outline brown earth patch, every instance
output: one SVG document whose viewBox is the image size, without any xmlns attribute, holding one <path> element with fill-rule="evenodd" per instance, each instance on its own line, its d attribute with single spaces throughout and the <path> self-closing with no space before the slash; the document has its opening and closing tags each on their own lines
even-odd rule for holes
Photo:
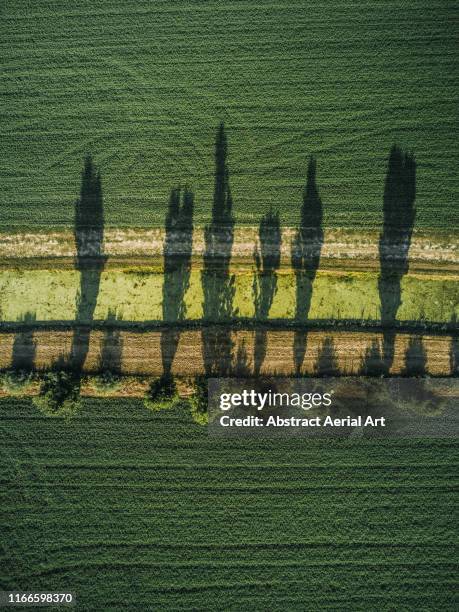
<svg viewBox="0 0 459 612">
<path fill-rule="evenodd" d="M 379 333 L 336 331 L 331 332 L 309 331 L 307 338 L 307 348 L 302 369 L 304 374 L 313 374 L 324 341 L 327 337 L 333 341 L 336 360 L 341 374 L 358 374 L 365 352 L 375 340 L 381 344 L 383 336 Z M 122 373 L 129 376 L 157 376 L 163 373 L 161 357 L 161 332 L 133 332 L 121 331 L 122 349 Z M 267 375 L 294 375 L 294 331 L 271 331 L 267 332 L 266 354 L 260 373 Z M 179 376 L 192 376 L 204 373 L 202 337 L 200 329 L 181 332 L 171 372 Z M 39 370 L 44 370 L 52 366 L 55 361 L 70 354 L 73 334 L 69 331 L 36 331 L 33 336 L 36 343 L 36 354 L 35 367 Z M 422 339 L 427 358 L 426 368 L 428 373 L 435 376 L 450 376 L 451 339 L 447 336 L 424 335 Z M 249 371 L 253 372 L 255 331 L 239 330 L 231 332 L 234 357 L 238 348 L 242 348 L 247 356 L 246 363 Z M 103 332 L 93 331 L 90 336 L 89 350 L 84 365 L 84 373 L 95 373 L 99 369 Z M 392 375 L 400 374 L 405 366 L 405 355 L 411 335 L 399 333 L 395 339 Z M 14 338 L 14 333 L 0 333 L 0 369 L 7 369 L 11 363 Z"/>
</svg>

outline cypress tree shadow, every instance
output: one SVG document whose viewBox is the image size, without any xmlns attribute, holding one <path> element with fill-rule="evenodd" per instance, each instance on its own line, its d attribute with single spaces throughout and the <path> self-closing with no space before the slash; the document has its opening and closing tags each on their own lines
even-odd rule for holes
<svg viewBox="0 0 459 612">
<path fill-rule="evenodd" d="M 260 375 L 261 368 L 264 362 L 266 356 L 267 350 L 267 345 L 268 337 L 267 330 L 263 329 L 255 329 L 254 350 L 254 376 L 257 377 Z"/>
<path fill-rule="evenodd" d="M 194 198 L 193 193 L 185 186 L 182 204 L 180 188 L 172 189 L 165 221 L 164 266 L 163 301 L 162 305 L 164 322 L 173 324 L 184 319 L 186 315 L 186 309 L 184 298 L 190 281 L 193 231 L 193 220 Z M 164 377 L 170 377 L 172 365 L 176 352 L 180 336 L 180 332 L 170 327 L 161 332 L 161 351 Z"/>
<path fill-rule="evenodd" d="M 427 358 L 425 349 L 423 344 L 422 337 L 419 336 L 411 337 L 405 353 L 405 367 L 401 375 L 411 377 L 424 377 L 427 373 Z"/>
<path fill-rule="evenodd" d="M 340 372 L 333 340 L 332 338 L 326 338 L 321 347 L 315 367 L 315 375 L 319 377 L 335 377 L 340 375 Z"/>
<path fill-rule="evenodd" d="M 77 300 L 76 326 L 74 332 L 68 366 L 74 373 L 81 373 L 89 349 L 90 327 L 93 320 L 99 291 L 101 274 L 105 264 L 106 258 L 103 253 L 104 227 L 104 219 L 103 198 L 100 173 L 95 169 L 91 156 L 88 155 L 85 160 L 82 176 L 80 196 L 75 205 L 75 219 L 74 234 L 77 253 L 76 258 L 76 269 L 80 271 L 80 288 Z"/>
<path fill-rule="evenodd" d="M 24 331 L 18 332 L 15 336 L 13 344 L 11 367 L 14 372 L 21 373 L 21 372 L 28 373 L 32 372 L 35 366 L 36 346 L 36 342 L 33 336 L 33 329 L 27 329 Z M 28 312 L 20 320 L 26 324 L 32 325 L 36 321 L 36 317 L 35 313 Z"/>
<path fill-rule="evenodd" d="M 101 275 L 106 259 L 103 253 L 104 223 L 103 197 L 100 175 L 95 168 L 90 155 L 85 158 L 81 183 L 80 196 L 75 205 L 74 235 L 76 248 L 75 268 L 80 271 L 80 287 L 77 299 L 76 323 L 73 334 L 70 355 L 65 358 L 61 357 L 53 365 L 52 370 L 43 377 L 39 396 L 33 401 L 44 413 L 51 415 L 71 415 L 77 410 L 79 403 L 82 370 L 89 350 L 90 330 L 98 297 Z"/>
<path fill-rule="evenodd" d="M 249 362 L 248 355 L 246 347 L 245 340 L 242 340 L 242 342 L 238 344 L 235 360 L 232 370 L 232 375 L 241 378 L 246 378 L 250 376 L 251 372 Z"/>
<path fill-rule="evenodd" d="M 202 332 L 202 346 L 204 366 L 205 373 L 207 377 L 218 376 L 230 376 L 232 372 L 233 360 L 233 352 L 234 344 L 232 339 L 231 328 L 227 325 L 212 325 L 203 327 Z"/>
<path fill-rule="evenodd" d="M 80 289 L 77 297 L 75 326 L 71 346 L 70 355 L 65 357 L 61 356 L 53 365 L 50 372 L 44 375 L 40 389 L 40 393 L 33 402 L 46 414 L 57 416 L 73 414 L 78 407 L 81 382 L 81 375 L 89 348 L 90 330 L 98 297 L 101 274 L 105 264 L 105 257 L 103 253 L 104 224 L 103 199 L 100 174 L 95 170 L 91 157 L 87 156 L 84 163 L 79 200 L 75 202 L 75 215 L 74 234 L 76 249 L 75 267 L 80 273 Z"/>
<path fill-rule="evenodd" d="M 235 290 L 234 278 L 229 269 L 234 236 L 234 226 L 235 222 L 232 210 L 233 204 L 229 180 L 229 172 L 227 164 L 227 140 L 223 122 L 217 131 L 215 147 L 215 180 L 211 222 L 205 229 L 205 249 L 203 261 L 204 266 L 201 277 L 203 292 L 203 318 L 206 323 L 214 323 L 229 322 L 236 313 L 232 310 Z M 206 375 L 228 375 L 231 369 L 233 344 L 231 337 L 231 328 L 227 325 L 204 325 L 202 332 L 203 357 Z"/>
<path fill-rule="evenodd" d="M 394 354 L 395 333 L 392 328 L 395 322 L 398 310 L 401 304 L 401 280 L 408 270 L 408 255 L 413 229 L 416 212 L 415 208 L 416 186 L 416 164 L 414 156 L 410 153 L 405 153 L 395 144 L 390 151 L 384 191 L 383 208 L 383 229 L 379 242 L 380 274 L 378 284 L 381 308 L 381 321 L 384 328 L 384 356 L 385 366 L 388 372 L 393 364 Z"/>
<path fill-rule="evenodd" d="M 451 376 L 455 377 L 459 377 L 459 336 L 456 332 L 456 334 L 452 335 L 451 339 L 450 362 L 450 372 Z M 455 314 L 451 319 L 451 323 L 457 324 L 457 320 Z"/>
<path fill-rule="evenodd" d="M 279 213 L 270 211 L 260 220 L 259 234 L 261 254 L 255 247 L 254 256 L 256 270 L 253 285 L 253 290 L 255 310 L 255 319 L 263 321 L 268 318 L 270 309 L 277 290 L 277 276 L 276 271 L 280 268 L 281 246 L 281 233 Z M 257 329 L 255 333 L 254 358 L 254 375 L 258 376 L 266 355 L 267 341 L 267 331 L 263 329 Z"/>
<path fill-rule="evenodd" d="M 295 273 L 296 285 L 296 301 L 295 318 L 299 321 L 306 322 L 309 316 L 314 281 L 319 265 L 324 237 L 323 230 L 323 208 L 316 182 L 316 160 L 312 156 L 309 161 L 306 186 L 304 191 L 300 225 L 292 244 L 291 263 Z M 303 330 L 296 330 L 294 337 L 294 361 L 296 375 L 300 374 L 307 348 L 307 332 Z"/>
<path fill-rule="evenodd" d="M 103 252 L 104 230 L 104 214 L 102 189 L 100 173 L 96 170 L 90 155 L 85 157 L 81 183 L 80 196 L 75 205 L 74 234 L 77 254 L 76 259 L 76 269 L 102 269 L 105 262 Z"/>
<path fill-rule="evenodd" d="M 451 376 L 455 377 L 459 377 L 459 338 L 456 336 L 451 339 L 450 367 Z"/>
<path fill-rule="evenodd" d="M 380 344 L 377 340 L 373 340 L 370 346 L 366 351 L 362 362 L 361 371 L 361 375 L 368 376 L 381 377 L 387 375 L 387 370 Z"/>
<path fill-rule="evenodd" d="M 122 370 L 122 359 L 123 341 L 120 330 L 109 326 L 104 332 L 100 345 L 100 352 L 99 369 L 102 381 L 110 383 L 121 378 Z M 114 324 L 120 319 L 113 310 L 110 310 L 106 321 L 109 325 Z"/>
<path fill-rule="evenodd" d="M 0 370 L 0 389 L 4 389 L 8 393 L 14 395 L 23 392 L 26 387 L 33 381 L 34 376 L 36 349 L 36 342 L 33 336 L 33 328 L 26 328 L 22 331 L 19 331 L 15 334 L 13 344 L 10 368 L 6 370 Z M 32 325 L 36 320 L 36 314 L 28 312 L 18 320 L 27 325 Z"/>
</svg>

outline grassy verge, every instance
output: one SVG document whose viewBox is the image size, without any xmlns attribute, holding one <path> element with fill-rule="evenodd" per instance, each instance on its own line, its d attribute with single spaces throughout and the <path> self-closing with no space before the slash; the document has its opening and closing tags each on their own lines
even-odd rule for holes
<svg viewBox="0 0 459 612">
<path fill-rule="evenodd" d="M 0 272 L 0 321 L 17 321 L 32 312 L 38 321 L 55 320 L 71 320 L 75 318 L 80 274 L 74 270 L 8 270 Z M 318 272 L 314 285 L 310 314 L 310 319 L 380 319 L 380 304 L 378 290 L 378 271 L 350 272 L 325 270 Z M 151 270 L 108 270 L 102 273 L 99 293 L 94 318 L 100 320 L 105 319 L 116 306 L 118 316 L 128 321 L 149 321 L 162 319 L 163 285 L 163 273 Z M 455 314 L 459 318 L 459 290 L 456 275 L 437 274 L 407 274 L 402 281 L 402 304 L 398 312 L 398 320 L 423 320 L 439 322 L 449 322 Z M 291 270 L 282 269 L 278 276 L 278 289 L 269 314 L 271 318 L 293 318 L 295 311 L 295 276 Z M 254 317 L 253 270 L 234 268 L 235 280 L 234 309 L 240 317 Z M 186 315 L 189 319 L 201 319 L 203 298 L 200 269 L 192 269 L 190 285 L 185 295 Z"/>
</svg>

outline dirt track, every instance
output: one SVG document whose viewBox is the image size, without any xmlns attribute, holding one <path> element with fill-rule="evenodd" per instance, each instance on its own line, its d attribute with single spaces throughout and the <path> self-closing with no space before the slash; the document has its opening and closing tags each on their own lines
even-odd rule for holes
<svg viewBox="0 0 459 612">
<path fill-rule="evenodd" d="M 344 331 L 328 332 L 310 331 L 307 337 L 307 347 L 301 371 L 310 374 L 314 373 L 322 346 L 327 337 L 333 341 L 334 356 L 341 374 L 359 373 L 365 352 L 373 341 L 382 342 L 382 336 L 378 333 L 348 332 Z M 123 373 L 129 375 L 160 375 L 163 371 L 161 352 L 161 331 L 149 332 L 120 332 L 121 361 Z M 290 331 L 268 331 L 266 335 L 266 352 L 260 370 L 262 374 L 292 375 L 295 371 L 294 345 L 296 332 Z M 202 335 L 199 330 L 181 332 L 172 366 L 172 372 L 182 376 L 195 375 L 204 372 Z M 46 369 L 61 356 L 69 356 L 72 344 L 72 331 L 36 331 L 33 336 L 36 349 L 34 364 L 37 369 Z M 424 335 L 422 341 L 426 356 L 426 372 L 432 375 L 449 375 L 451 371 L 452 339 L 447 336 Z M 236 365 L 236 353 L 243 357 L 243 366 L 253 373 L 255 331 L 236 331 L 231 333 L 233 361 Z M 103 332 L 95 331 L 90 334 L 89 349 L 83 365 L 85 373 L 96 372 L 100 366 L 100 357 L 104 339 Z M 398 334 L 395 339 L 392 374 L 400 374 L 405 366 L 405 355 L 411 336 L 407 334 Z M 0 369 L 9 367 L 12 359 L 15 334 L 3 332 L 0 336 Z"/>
<path fill-rule="evenodd" d="M 18 265 L 45 268 L 67 267 L 72 266 L 75 254 L 74 237 L 72 231 L 55 231 L 53 232 L 0 234 L 0 267 L 9 267 Z M 108 266 L 138 266 L 145 265 L 161 267 L 164 241 L 164 230 L 160 228 L 153 228 L 149 230 L 133 229 L 116 229 L 106 228 L 104 250 L 108 258 Z M 378 232 L 325 229 L 321 268 L 325 269 L 330 265 L 334 269 L 342 267 L 348 270 L 357 269 L 376 269 L 379 265 L 378 244 L 379 236 Z M 453 234 L 423 231 L 414 233 L 410 248 L 410 267 L 412 271 L 435 270 L 459 272 L 459 259 L 457 251 L 457 241 Z M 233 264 L 252 266 L 254 248 L 258 243 L 258 227 L 242 226 L 235 229 L 232 253 Z M 281 256 L 282 266 L 290 266 L 290 249 L 296 229 L 286 226 L 282 231 Z M 193 255 L 196 265 L 200 265 L 204 249 L 204 237 L 202 228 L 195 228 L 193 239 Z"/>
</svg>

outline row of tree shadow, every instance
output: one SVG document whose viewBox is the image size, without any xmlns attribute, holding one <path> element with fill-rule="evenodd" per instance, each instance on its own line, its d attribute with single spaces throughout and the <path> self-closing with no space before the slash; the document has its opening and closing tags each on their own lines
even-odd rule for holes
<svg viewBox="0 0 459 612">
<path fill-rule="evenodd" d="M 222 123 L 216 133 L 214 189 L 210 223 L 204 229 L 205 246 L 201 276 L 203 299 L 202 350 L 206 376 L 228 376 L 235 372 L 231 322 L 238 315 L 234 308 L 235 279 L 230 270 L 235 224 L 228 163 L 228 144 L 225 129 Z M 384 330 L 382 347 L 375 343 L 367 355 L 365 370 L 368 374 L 387 375 L 393 365 L 396 315 L 401 304 L 401 280 L 408 270 L 408 255 L 415 218 L 416 166 L 414 156 L 394 145 L 390 151 L 384 189 L 383 204 L 384 221 L 379 243 L 380 272 L 378 285 L 381 307 L 381 322 Z M 88 155 L 83 168 L 80 195 L 75 205 L 74 233 L 76 248 L 76 266 L 81 276 L 70 354 L 60 358 L 54 365 L 52 372 L 65 372 L 73 388 L 79 387 L 84 364 L 88 353 L 90 335 L 103 271 L 106 263 L 104 251 L 104 207 L 100 174 Z M 185 295 L 190 283 L 192 259 L 194 199 L 191 189 L 176 187 L 171 192 L 165 222 L 163 299 L 162 303 L 164 327 L 161 333 L 162 380 L 164 386 L 170 385 L 172 368 L 180 337 L 179 323 L 186 318 Z M 295 320 L 305 325 L 294 332 L 294 373 L 299 376 L 302 371 L 308 343 L 307 323 L 324 240 L 322 202 L 317 184 L 317 163 L 312 156 L 309 161 L 299 224 L 291 247 L 291 264 L 296 278 L 296 301 Z M 278 272 L 281 261 L 282 234 L 279 212 L 271 210 L 259 220 L 259 246 L 255 245 L 253 257 L 256 271 L 253 284 L 255 319 L 261 322 L 267 320 L 277 290 Z M 100 370 L 102 379 L 109 384 L 121 376 L 122 339 L 116 327 L 116 315 L 111 312 L 101 351 Z M 34 370 L 33 332 L 22 332 L 16 336 L 12 367 L 21 371 Z M 266 355 L 268 332 L 260 326 L 255 335 L 253 375 L 259 375 Z M 241 362 L 243 350 L 237 348 L 236 363 Z M 338 372 L 329 357 L 329 371 Z M 27 355 L 20 364 L 15 354 Z M 322 362 L 326 362 L 327 344 L 325 344 Z M 413 343 L 412 353 L 423 351 Z M 412 371 L 423 372 L 425 368 L 420 366 Z M 33 323 L 29 314 L 26 323 Z"/>
<path fill-rule="evenodd" d="M 336 348 L 332 337 L 325 337 L 318 352 L 317 359 L 313 369 L 313 375 L 322 376 L 336 376 L 346 374 L 351 372 L 369 376 L 385 376 L 389 374 L 384 358 L 384 341 L 374 339 L 366 350 L 363 357 L 358 359 L 359 363 L 357 369 L 352 358 L 348 369 L 339 366 Z M 101 383 L 109 385 L 120 380 L 122 375 L 123 337 L 120 328 L 107 326 L 100 341 L 99 359 L 96 367 Z M 11 371 L 20 372 L 25 376 L 35 370 L 37 344 L 32 327 L 27 327 L 15 334 L 12 350 Z M 255 330 L 255 341 L 253 349 L 253 359 L 251 359 L 244 340 L 236 345 L 231 339 L 230 353 L 226 375 L 239 376 L 259 376 L 262 363 L 256 359 L 258 352 L 257 337 L 259 330 Z M 410 336 L 403 358 L 404 365 L 401 371 L 401 376 L 424 376 L 428 374 L 427 363 L 427 356 L 422 336 Z M 165 329 L 162 333 L 161 341 L 163 353 L 163 375 L 172 377 L 172 366 L 170 355 L 176 340 L 175 334 L 170 344 L 166 340 L 174 330 Z M 450 349 L 450 370 L 452 376 L 459 376 L 459 336 L 453 336 Z M 62 356 L 55 364 L 55 368 L 72 369 Z M 24 318 L 24 323 L 33 325 L 35 318 L 28 312 Z M 107 323 L 115 323 L 118 319 L 114 313 L 110 313 Z M 208 369 L 213 363 L 213 357 L 211 362 L 205 365 L 205 371 L 211 375 Z M 295 362 L 298 358 L 295 345 L 293 350 Z M 295 371 L 296 375 L 302 374 Z"/>
<path fill-rule="evenodd" d="M 231 339 L 231 325 L 212 326 L 205 323 L 226 323 L 238 315 L 234 308 L 235 278 L 229 271 L 235 225 L 227 159 L 228 145 L 224 127 L 222 123 L 217 132 L 215 147 L 215 179 L 211 221 L 205 229 L 205 249 L 202 274 L 203 299 L 203 312 L 202 345 L 206 374 L 224 376 L 231 372 L 233 347 Z M 378 286 L 381 305 L 381 321 L 384 331 L 383 349 L 379 357 L 381 371 L 389 372 L 394 358 L 395 324 L 397 313 L 401 303 L 401 280 L 408 270 L 408 255 L 415 218 L 416 166 L 414 156 L 394 145 L 390 151 L 384 190 L 383 205 L 384 224 L 379 243 L 380 273 Z M 309 317 L 315 279 L 319 265 L 324 240 L 323 221 L 323 206 L 316 180 L 317 166 L 315 158 L 310 157 L 299 223 L 291 248 L 291 264 L 295 274 L 296 286 L 295 320 L 306 324 Z M 185 318 L 184 300 L 190 277 L 193 226 L 192 217 L 192 196 L 186 188 L 182 208 L 177 201 L 180 197 L 173 191 L 166 221 L 166 237 L 164 253 L 165 280 L 163 300 L 163 317 L 166 322 L 175 323 Z M 277 274 L 280 267 L 282 234 L 279 213 L 271 210 L 261 218 L 259 226 L 259 246 L 255 245 L 254 258 L 256 270 L 253 285 L 253 294 L 256 320 L 262 322 L 267 319 L 277 290 Z M 179 331 L 164 331 L 163 365 L 165 376 L 170 373 L 179 337 Z M 307 349 L 308 332 L 305 326 L 294 333 L 295 374 L 301 373 Z M 268 331 L 262 327 L 256 331 L 254 357 L 254 374 L 259 375 L 266 353 Z M 170 279 L 166 271 L 172 268 Z M 178 300 L 184 308 L 176 306 Z"/>
</svg>

